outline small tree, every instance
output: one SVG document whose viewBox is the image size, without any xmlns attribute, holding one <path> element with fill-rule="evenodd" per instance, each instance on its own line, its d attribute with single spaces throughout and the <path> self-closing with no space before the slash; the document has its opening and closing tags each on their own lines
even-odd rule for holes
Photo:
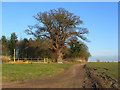
<svg viewBox="0 0 120 90">
<path fill-rule="evenodd" d="M 5 56 L 9 55 L 9 50 L 8 45 L 8 41 L 5 36 L 2 36 L 1 41 L 2 39 L 2 55 L 7 55 Z"/>
<path fill-rule="evenodd" d="M 51 45 L 49 48 L 54 52 L 54 54 L 55 58 L 54 56 L 56 62 L 61 62 L 63 54 L 62 56 L 62 50 L 66 45 L 68 41 L 72 40 L 72 38 L 79 38 L 79 40 L 81 39 L 87 41 L 87 38 L 83 35 L 88 33 L 88 30 L 85 28 L 80 27 L 80 25 L 84 22 L 80 20 L 80 17 L 73 14 L 62 8 L 60 8 L 56 10 L 54 9 L 47 12 L 39 13 L 36 14 L 38 15 L 33 17 L 38 21 L 38 24 L 37 24 L 33 26 L 29 26 L 29 27 L 26 31 L 28 35 L 33 35 L 37 38 L 39 38 L 46 39 L 50 41 Z M 41 23 L 44 25 L 43 27 L 41 24 Z"/>
<path fill-rule="evenodd" d="M 17 45 L 17 40 L 18 42 L 17 37 L 17 36 L 14 32 L 13 34 L 12 32 L 11 37 L 9 41 L 9 46 L 10 54 L 13 58 L 14 53 L 14 49 L 16 49 Z"/>
<path fill-rule="evenodd" d="M 88 61 L 88 58 L 91 56 L 88 50 L 88 48 L 84 43 L 79 41 L 75 39 L 74 39 L 69 43 L 70 46 L 70 50 L 71 54 L 70 54 L 72 58 L 77 58 L 86 59 L 84 60 Z"/>
</svg>

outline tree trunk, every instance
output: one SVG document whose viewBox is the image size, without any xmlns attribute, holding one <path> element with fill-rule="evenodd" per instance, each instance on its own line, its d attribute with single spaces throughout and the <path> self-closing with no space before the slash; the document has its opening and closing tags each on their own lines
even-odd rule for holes
<svg viewBox="0 0 120 90">
<path fill-rule="evenodd" d="M 57 50 L 54 52 L 55 58 L 55 62 L 62 63 L 62 60 L 63 56 L 61 50 Z"/>
</svg>

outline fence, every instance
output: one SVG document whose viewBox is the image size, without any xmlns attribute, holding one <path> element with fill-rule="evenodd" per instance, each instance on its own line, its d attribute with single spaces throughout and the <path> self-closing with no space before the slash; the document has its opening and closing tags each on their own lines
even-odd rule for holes
<svg viewBox="0 0 120 90">
<path fill-rule="evenodd" d="M 15 61 L 23 60 L 24 61 L 28 61 L 26 60 L 33 62 L 48 62 L 48 58 L 15 58 Z M 12 61 L 14 61 L 14 58 L 11 58 Z"/>
</svg>

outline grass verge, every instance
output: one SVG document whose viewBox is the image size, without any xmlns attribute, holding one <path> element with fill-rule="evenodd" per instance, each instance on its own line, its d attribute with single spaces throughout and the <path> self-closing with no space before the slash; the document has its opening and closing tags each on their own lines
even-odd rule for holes
<svg viewBox="0 0 120 90">
<path fill-rule="evenodd" d="M 38 63 L 35 63 L 31 64 L 2 64 L 2 81 L 3 83 L 6 82 L 22 81 L 24 81 L 26 79 L 34 79 L 53 76 L 59 74 L 64 71 L 64 70 L 70 66 L 75 65 L 73 64 L 77 64 L 75 63 L 59 64 L 50 64 Z"/>
</svg>

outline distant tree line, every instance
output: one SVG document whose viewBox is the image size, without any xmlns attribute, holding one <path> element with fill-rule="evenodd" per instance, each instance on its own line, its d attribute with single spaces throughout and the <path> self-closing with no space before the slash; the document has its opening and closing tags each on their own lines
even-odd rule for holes
<svg viewBox="0 0 120 90">
<path fill-rule="evenodd" d="M 55 55 L 54 57 L 54 51 L 50 50 L 50 46 L 52 45 L 50 41 L 43 38 L 35 39 L 30 38 L 30 39 L 25 38 L 22 40 L 18 40 L 18 38 L 16 34 L 14 33 L 12 33 L 10 39 L 7 39 L 6 36 L 2 36 L 1 40 L 2 42 L 2 55 L 6 56 L 10 56 L 13 57 L 14 53 L 14 49 L 16 49 L 16 57 L 19 58 L 47 58 L 54 59 Z M 78 39 L 74 39 L 70 41 L 67 46 L 66 45 L 62 51 L 63 59 L 76 58 L 81 58 L 87 60 L 90 56 L 90 52 L 89 54 L 88 47 L 84 43 L 77 40 Z"/>
</svg>

